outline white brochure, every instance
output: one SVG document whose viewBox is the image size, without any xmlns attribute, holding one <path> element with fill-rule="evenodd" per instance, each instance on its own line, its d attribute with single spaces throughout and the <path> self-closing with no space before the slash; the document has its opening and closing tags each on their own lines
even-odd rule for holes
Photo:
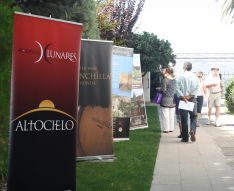
<svg viewBox="0 0 234 191">
<path fill-rule="evenodd" d="M 186 110 L 193 111 L 194 107 L 194 102 L 191 102 L 187 101 L 187 102 L 180 100 L 178 108 L 181 109 Z"/>
</svg>

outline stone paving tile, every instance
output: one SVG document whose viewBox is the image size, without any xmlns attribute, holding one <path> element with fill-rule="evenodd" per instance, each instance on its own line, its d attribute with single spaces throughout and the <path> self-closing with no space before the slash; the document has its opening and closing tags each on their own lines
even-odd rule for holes
<svg viewBox="0 0 234 191">
<path fill-rule="evenodd" d="M 195 176 L 192 175 L 190 176 L 181 177 L 181 183 L 182 185 L 191 184 L 198 184 L 202 183 L 200 184 L 205 184 L 210 182 L 209 177 L 207 175 L 203 175 L 195 177 Z"/>
<path fill-rule="evenodd" d="M 221 176 L 215 175 L 209 175 L 209 179 L 212 185 L 213 184 L 219 184 L 232 183 L 234 186 L 234 178 L 233 176 L 225 175 L 219 175 Z"/>
<path fill-rule="evenodd" d="M 220 184 L 212 184 L 213 190 L 214 191 L 230 191 L 234 190 L 234 183 L 229 183 L 231 184 L 224 184 L 226 185 Z"/>
<path fill-rule="evenodd" d="M 170 163 L 171 164 L 177 164 L 178 166 L 179 162 L 179 158 L 174 157 L 169 159 L 171 159 L 172 160 L 167 159 L 163 160 L 160 158 L 161 159 L 157 159 L 156 163 L 157 167 L 159 165 L 165 165 Z"/>
<path fill-rule="evenodd" d="M 226 171 L 231 170 L 230 167 L 231 166 L 228 166 L 226 162 L 220 161 L 211 161 L 209 162 L 210 161 L 206 162 L 205 167 L 206 165 L 207 171 L 210 171 L 220 169 L 225 169 Z"/>
<path fill-rule="evenodd" d="M 182 180 L 185 176 L 186 177 L 190 176 L 191 178 L 194 177 L 207 177 L 207 174 L 205 170 L 199 171 L 192 170 L 188 171 L 183 171 L 182 170 L 181 175 Z"/>
<path fill-rule="evenodd" d="M 193 169 L 199 170 L 203 170 L 204 168 L 204 164 L 200 163 L 197 163 L 193 164 L 189 163 L 181 164 L 180 162 L 180 169 L 181 171 L 186 170 L 184 171 L 191 170 L 195 170 Z"/>
<path fill-rule="evenodd" d="M 180 172 L 178 164 L 164 164 L 166 165 L 162 165 L 156 166 L 156 170 L 155 174 L 160 175 L 178 175 L 176 176 L 180 175 Z"/>
<path fill-rule="evenodd" d="M 153 184 L 166 185 L 164 184 L 169 185 L 179 185 L 181 184 L 181 180 L 180 176 L 176 175 L 163 175 L 159 174 L 161 175 L 156 175 L 155 174 L 154 179 L 152 183 Z"/>
<path fill-rule="evenodd" d="M 151 191 L 181 191 L 182 189 L 181 185 L 155 185 L 153 184 L 150 190 Z"/>
<path fill-rule="evenodd" d="M 211 185 L 209 183 L 205 182 L 206 183 L 198 183 L 186 184 L 182 185 L 182 190 L 185 191 L 213 191 L 213 189 Z"/>
</svg>

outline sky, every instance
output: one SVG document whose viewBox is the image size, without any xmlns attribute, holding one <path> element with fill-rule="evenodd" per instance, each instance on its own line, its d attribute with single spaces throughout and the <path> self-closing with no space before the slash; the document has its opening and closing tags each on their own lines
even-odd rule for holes
<svg viewBox="0 0 234 191">
<path fill-rule="evenodd" d="M 155 34 L 160 39 L 168 40 L 171 44 L 172 49 L 176 53 L 234 53 L 234 22 L 232 25 L 229 19 L 222 19 L 222 8 L 223 0 L 145 0 L 145 4 L 137 23 L 136 26 L 135 32 L 141 33 L 143 30 Z"/>
</svg>

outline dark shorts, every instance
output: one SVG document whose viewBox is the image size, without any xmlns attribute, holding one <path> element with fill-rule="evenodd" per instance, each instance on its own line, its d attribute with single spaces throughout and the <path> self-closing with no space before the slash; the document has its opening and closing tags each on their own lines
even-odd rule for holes
<svg viewBox="0 0 234 191">
<path fill-rule="evenodd" d="M 203 101 L 204 97 L 202 96 L 197 96 L 197 113 L 201 113 L 202 108 L 203 104 Z"/>
</svg>

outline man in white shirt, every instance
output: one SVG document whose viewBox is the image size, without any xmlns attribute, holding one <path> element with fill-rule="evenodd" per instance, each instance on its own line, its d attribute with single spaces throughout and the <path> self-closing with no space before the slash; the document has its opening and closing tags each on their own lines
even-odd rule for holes
<svg viewBox="0 0 234 191">
<path fill-rule="evenodd" d="M 216 65 L 211 68 L 211 72 L 207 77 L 205 81 L 206 88 L 207 88 L 209 93 L 208 102 L 208 123 L 206 124 L 211 124 L 211 112 L 213 107 L 215 107 L 215 115 L 216 117 L 215 124 L 218 128 L 220 125 L 220 114 L 221 98 L 222 92 L 221 81 L 219 73 L 219 69 Z"/>
<path fill-rule="evenodd" d="M 177 79 L 176 90 L 177 88 L 177 96 L 178 96 L 180 100 L 184 101 L 187 103 L 188 101 L 194 103 L 194 106 L 193 111 L 191 111 L 184 109 L 179 109 L 180 114 L 181 118 L 181 122 L 182 130 L 181 134 L 182 138 L 181 142 L 188 142 L 189 135 L 188 134 L 188 114 L 190 117 L 190 131 L 189 133 L 191 137 L 190 137 L 192 142 L 196 141 L 196 137 L 195 136 L 196 132 L 196 128 L 197 108 L 197 104 L 196 99 L 199 89 L 199 83 L 198 79 L 191 70 L 192 70 L 192 63 L 188 62 L 185 62 L 183 67 L 184 71 L 184 73 L 180 76 Z"/>
</svg>

